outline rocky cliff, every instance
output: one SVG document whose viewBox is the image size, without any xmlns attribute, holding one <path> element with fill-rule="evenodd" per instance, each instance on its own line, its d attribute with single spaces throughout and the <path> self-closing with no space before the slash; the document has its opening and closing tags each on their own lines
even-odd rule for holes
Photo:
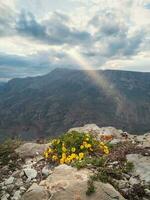
<svg viewBox="0 0 150 200">
<path fill-rule="evenodd" d="M 0 153 L 4 155 L 9 152 L 8 159 L 6 161 L 6 156 L 0 159 L 0 175 L 1 173 L 0 182 L 0 196 L 1 200 L 65 200 L 108 200 L 112 200 L 116 199 L 121 200 L 125 199 L 134 200 L 148 200 L 150 196 L 150 132 L 141 136 L 132 135 L 112 127 L 106 127 L 100 128 L 94 124 L 90 124 L 83 127 L 74 128 L 67 131 L 70 133 L 74 133 L 77 131 L 82 134 L 92 134 L 98 141 L 105 137 L 110 139 L 106 142 L 113 147 L 109 154 L 105 157 L 107 158 L 105 164 L 101 167 L 100 163 L 95 165 L 89 165 L 79 170 L 69 165 L 64 164 L 55 166 L 51 163 L 46 161 L 43 156 L 43 152 L 50 145 L 47 143 L 42 144 L 36 143 L 14 143 L 15 145 L 12 152 L 12 147 L 10 143 L 5 143 L 5 146 L 0 146 Z M 107 178 L 105 173 L 101 174 L 100 179 L 94 179 L 94 189 L 90 184 L 89 188 L 89 178 L 94 176 L 98 173 L 99 175 L 99 170 L 107 171 Z M 123 163 L 126 163 L 126 170 L 122 172 Z M 91 191 L 90 195 L 86 195 L 87 188 Z M 116 171 L 117 169 L 121 172 Z"/>
</svg>

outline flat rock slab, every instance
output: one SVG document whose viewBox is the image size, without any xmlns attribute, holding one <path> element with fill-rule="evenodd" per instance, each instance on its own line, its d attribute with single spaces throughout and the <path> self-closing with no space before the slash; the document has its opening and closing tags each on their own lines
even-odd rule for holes
<svg viewBox="0 0 150 200">
<path fill-rule="evenodd" d="M 23 196 L 21 199 L 22 200 L 48 200 L 50 196 L 49 192 L 42 187 L 38 185 L 35 183 L 34 183 Z"/>
<path fill-rule="evenodd" d="M 42 186 L 52 194 L 51 199 L 52 200 L 116 200 L 114 199 L 120 200 L 124 200 L 124 199 L 110 184 L 106 184 L 99 182 L 95 182 L 96 192 L 90 196 L 87 196 L 86 193 L 87 187 L 87 183 L 88 179 L 91 174 L 91 172 L 90 171 L 86 169 L 78 170 L 69 166 L 65 165 L 60 165 L 54 169 L 54 171 L 46 180 L 41 182 L 40 185 Z"/>
<path fill-rule="evenodd" d="M 22 145 L 15 150 L 16 152 L 21 158 L 34 157 L 38 155 L 43 155 L 43 153 L 48 146 L 48 144 L 44 144 L 30 143 L 26 143 Z"/>
<path fill-rule="evenodd" d="M 150 184 L 150 157 L 146 156 L 143 156 L 139 154 L 129 154 L 128 153 L 127 158 L 128 161 L 133 163 L 134 165 L 134 169 L 133 174 L 139 176 L 141 180 L 145 181 L 146 183 Z"/>
</svg>

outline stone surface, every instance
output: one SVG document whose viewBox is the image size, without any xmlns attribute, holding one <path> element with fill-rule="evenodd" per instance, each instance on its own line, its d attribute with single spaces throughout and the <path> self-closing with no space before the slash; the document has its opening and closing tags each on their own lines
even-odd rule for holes
<svg viewBox="0 0 150 200">
<path fill-rule="evenodd" d="M 5 180 L 5 185 L 10 185 L 14 182 L 15 178 L 11 176 L 10 178 L 9 176 L 9 178 Z"/>
<path fill-rule="evenodd" d="M 37 174 L 37 171 L 35 169 L 29 168 L 27 168 L 23 170 L 25 174 L 29 180 L 36 178 Z"/>
<path fill-rule="evenodd" d="M 65 165 L 60 165 L 54 169 L 54 172 L 45 180 L 40 183 L 40 185 L 51 192 L 52 194 L 51 200 L 79 200 L 107 200 L 117 199 L 121 200 L 125 199 L 109 184 L 105 184 L 100 182 L 95 182 L 96 189 L 96 193 L 90 196 L 87 196 L 86 193 L 87 187 L 87 183 L 88 179 L 91 174 L 91 172 L 90 171 L 86 169 L 78 170 L 69 166 Z"/>
<path fill-rule="evenodd" d="M 14 196 L 13 194 L 12 200 L 20 200 L 21 199 L 21 195 L 20 190 L 16 190 L 18 191 L 15 191 Z"/>
<path fill-rule="evenodd" d="M 49 200 L 50 194 L 46 189 L 43 188 L 45 187 L 40 186 L 35 183 L 34 183 L 23 196 L 21 199 L 22 200 Z"/>
<path fill-rule="evenodd" d="M 48 166 L 44 166 L 42 170 L 42 176 L 43 174 L 45 178 L 46 177 L 53 172 L 49 169 L 49 167 Z"/>
<path fill-rule="evenodd" d="M 43 155 L 44 150 L 48 147 L 48 144 L 44 144 L 30 143 L 26 143 L 20 146 L 20 147 L 16 149 L 16 152 L 21 158 L 32 157 L 39 155 Z"/>
<path fill-rule="evenodd" d="M 145 181 L 146 183 L 150 184 L 150 157 L 146 156 L 143 156 L 139 154 L 129 154 L 128 153 L 127 158 L 128 161 L 133 163 L 134 165 L 134 167 L 133 174 L 139 176 L 141 180 Z"/>
<path fill-rule="evenodd" d="M 137 178 L 132 177 L 129 179 L 129 183 L 132 185 L 135 185 L 140 184 L 140 180 Z"/>
<path fill-rule="evenodd" d="M 95 124 L 86 124 L 86 125 L 82 127 L 78 127 L 69 129 L 68 133 L 69 132 L 76 131 L 78 132 L 89 133 L 89 132 L 96 136 L 98 140 L 99 139 L 100 140 L 102 136 L 112 136 L 113 138 L 120 139 L 120 140 L 125 139 L 122 136 L 123 133 L 125 133 L 121 130 L 119 130 L 115 128 L 110 126 L 111 127 L 104 127 L 100 128 Z"/>
</svg>

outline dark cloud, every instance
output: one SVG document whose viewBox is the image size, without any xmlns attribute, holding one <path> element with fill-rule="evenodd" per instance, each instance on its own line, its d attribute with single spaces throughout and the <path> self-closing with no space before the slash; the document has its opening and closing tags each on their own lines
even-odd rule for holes
<svg viewBox="0 0 150 200">
<path fill-rule="evenodd" d="M 79 67 L 73 60 L 68 57 L 68 55 L 63 52 L 49 51 L 43 51 L 35 54 L 33 54 L 26 56 L 11 55 L 9 54 L 0 53 L 0 81 L 3 77 L 3 79 L 9 79 L 17 77 L 32 76 L 48 73 L 52 70 L 59 67 L 68 68 L 79 68 Z"/>
<path fill-rule="evenodd" d="M 56 12 L 55 12 L 53 16 L 49 17 L 51 18 L 42 22 L 38 22 L 35 18 L 33 14 L 29 13 L 22 12 L 20 15 L 16 25 L 16 29 L 20 35 L 34 39 L 45 43 L 45 42 L 51 45 L 73 44 L 79 44 L 92 41 L 91 40 L 91 36 L 88 32 L 84 31 L 80 31 L 74 28 L 72 28 L 68 25 L 65 23 L 69 20 L 68 17 L 63 14 Z"/>
<path fill-rule="evenodd" d="M 94 36 L 94 41 L 95 43 L 99 43 L 104 47 L 99 54 L 109 58 L 114 57 L 134 56 L 136 53 L 141 50 L 139 48 L 142 43 L 144 40 L 144 36 L 145 34 L 143 30 L 138 30 L 134 32 L 131 37 L 129 34 L 130 27 L 126 20 L 120 20 L 116 14 L 111 12 L 104 12 L 104 13 L 100 15 L 98 14 L 96 15 L 90 20 L 89 25 L 93 26 L 97 28 L 97 30 Z"/>
</svg>

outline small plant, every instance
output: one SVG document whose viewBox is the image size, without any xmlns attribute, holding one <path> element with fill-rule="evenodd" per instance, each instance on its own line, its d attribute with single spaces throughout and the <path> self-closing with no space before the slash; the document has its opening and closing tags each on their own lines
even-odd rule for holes
<svg viewBox="0 0 150 200">
<path fill-rule="evenodd" d="M 44 153 L 45 158 L 49 161 L 54 163 L 61 164 L 70 164 L 75 163 L 78 169 L 79 168 L 83 167 L 90 163 L 85 159 L 89 158 L 90 162 L 94 162 L 95 164 L 99 166 L 101 161 L 100 159 L 94 158 L 93 160 L 92 156 L 97 157 L 97 156 L 101 157 L 101 156 L 109 154 L 109 149 L 107 145 L 106 144 L 95 139 L 93 135 L 90 134 L 80 133 L 73 131 L 73 132 L 65 134 L 56 139 L 53 139 L 50 143 L 49 147 Z"/>
<path fill-rule="evenodd" d="M 124 172 L 126 173 L 131 172 L 134 168 L 134 166 L 132 162 L 126 162 L 126 164 L 124 168 Z"/>
<path fill-rule="evenodd" d="M 17 158 L 17 155 L 15 153 L 15 149 L 21 144 L 21 140 L 17 139 L 9 139 L 4 142 L 5 143 L 0 144 L 0 165 L 7 165 L 11 168 L 14 168 L 15 162 L 14 162 Z M 10 164 L 11 159 L 13 162 L 11 163 Z"/>
<path fill-rule="evenodd" d="M 87 184 L 87 188 L 86 195 L 89 196 L 95 192 L 95 190 L 94 181 L 91 179 L 89 179 Z"/>
</svg>

